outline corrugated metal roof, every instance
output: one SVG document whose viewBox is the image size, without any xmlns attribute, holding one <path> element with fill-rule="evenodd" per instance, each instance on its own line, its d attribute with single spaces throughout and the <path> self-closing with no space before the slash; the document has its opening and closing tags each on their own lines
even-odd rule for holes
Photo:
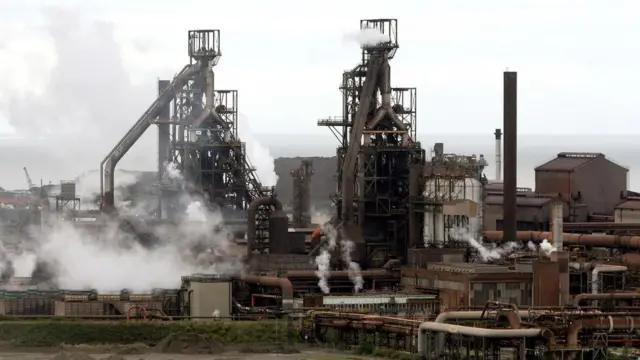
<svg viewBox="0 0 640 360">
<path fill-rule="evenodd" d="M 599 157 L 604 157 L 604 154 L 600 153 L 574 152 L 562 152 L 557 154 L 557 157 L 535 168 L 536 171 L 571 171 L 590 162 Z"/>
<path fill-rule="evenodd" d="M 640 210 L 640 200 L 627 200 L 616 206 L 616 209 L 637 210 Z"/>
<path fill-rule="evenodd" d="M 517 203 L 517 207 L 518 206 L 541 207 L 549 203 L 552 199 L 545 197 L 532 197 L 518 196 L 516 199 Z M 490 195 L 485 198 L 485 204 L 492 205 L 503 205 L 504 195 Z"/>
</svg>

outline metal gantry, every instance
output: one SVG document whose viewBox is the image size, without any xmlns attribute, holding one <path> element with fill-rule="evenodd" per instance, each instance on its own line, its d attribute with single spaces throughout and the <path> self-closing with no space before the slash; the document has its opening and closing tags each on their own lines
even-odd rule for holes
<svg viewBox="0 0 640 360">
<path fill-rule="evenodd" d="M 390 83 L 390 61 L 398 50 L 397 31 L 397 20 L 392 19 L 361 20 L 361 31 L 379 31 L 379 42 L 363 44 L 361 62 L 351 70 L 344 73 L 340 89 L 343 96 L 343 116 L 318 121 L 318 125 L 329 127 L 340 142 L 337 152 L 338 163 L 337 174 L 337 192 L 333 198 L 346 236 L 355 242 L 360 251 L 356 259 L 365 266 L 379 266 L 390 258 L 406 259 L 408 248 L 420 241 L 422 216 L 417 216 L 418 210 L 411 205 L 412 198 L 420 197 L 419 173 L 424 165 L 425 155 L 420 143 L 416 141 L 416 121 L 417 109 L 415 88 L 391 88 Z"/>
</svg>

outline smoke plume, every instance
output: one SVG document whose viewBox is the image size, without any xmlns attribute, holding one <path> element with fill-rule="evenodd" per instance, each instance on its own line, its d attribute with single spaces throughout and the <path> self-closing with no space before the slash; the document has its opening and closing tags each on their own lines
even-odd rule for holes
<svg viewBox="0 0 640 360">
<path fill-rule="evenodd" d="M 515 242 L 510 242 L 500 246 L 493 244 L 484 244 L 482 241 L 474 239 L 465 228 L 455 228 L 453 237 L 457 240 L 466 242 L 477 251 L 482 261 L 498 260 L 515 251 L 521 248 L 521 245 Z"/>
<path fill-rule="evenodd" d="M 71 222 L 53 221 L 41 232 L 34 233 L 34 250 L 23 252 L 12 257 L 11 265 L 7 260 L 2 263 L 15 269 L 16 275 L 33 274 L 46 268 L 46 274 L 40 274 L 40 280 L 49 282 L 58 288 L 71 289 L 94 289 L 104 293 L 118 292 L 123 289 L 139 292 L 146 292 L 155 288 L 176 288 L 180 286 L 180 276 L 196 273 L 235 275 L 242 271 L 241 257 L 231 252 L 228 234 L 223 227 L 220 215 L 206 208 L 203 201 L 185 194 L 180 202 L 184 209 L 184 214 L 175 225 L 168 225 L 148 230 L 153 241 L 149 243 L 141 242 L 141 234 L 130 231 L 119 222 L 111 219 L 101 219 L 100 229 L 90 227 L 86 229 Z M 171 170 L 174 166 L 168 166 L 168 173 L 176 176 Z M 184 181 L 180 178 L 173 180 Z"/>
<path fill-rule="evenodd" d="M 12 145 L 23 150 L 42 147 L 42 155 L 25 163 L 14 164 L 15 160 L 8 159 L 4 166 L 19 169 L 25 165 L 48 180 L 70 179 L 88 169 L 95 169 L 110 149 L 126 132 L 152 102 L 158 92 L 155 78 L 151 74 L 149 81 L 139 86 L 133 84 L 121 56 L 121 47 L 114 38 L 112 24 L 94 19 L 90 15 L 74 10 L 58 8 L 47 8 L 41 12 L 47 22 L 45 26 L 22 29 L 32 36 L 35 54 L 31 54 L 31 58 L 45 60 L 34 62 L 24 61 L 22 65 L 40 70 L 41 62 L 53 62 L 42 89 L 15 89 L 4 83 L 0 87 L 0 116 L 6 118 L 22 140 L 14 140 Z M 157 155 L 154 131 L 149 131 L 124 158 L 121 165 L 125 167 L 138 168 L 154 164 Z M 3 56 L 20 56 L 20 53 L 10 53 Z M 0 154 L 0 163 L 5 161 Z"/>
<path fill-rule="evenodd" d="M 257 175 L 263 186 L 275 186 L 277 182 L 278 178 L 275 171 L 275 159 L 270 153 L 269 149 L 261 144 L 256 138 L 249 125 L 247 117 L 239 114 L 238 119 L 238 133 L 240 140 L 246 143 L 246 150 L 249 161 L 256 169 Z"/>
<path fill-rule="evenodd" d="M 317 267 L 316 274 L 319 280 L 318 285 L 323 293 L 329 293 L 330 289 L 328 285 L 328 280 L 330 276 L 331 266 L 331 254 L 339 245 L 340 251 L 341 259 L 347 267 L 349 278 L 353 283 L 355 292 L 362 290 L 364 283 L 361 271 L 360 265 L 356 262 L 352 260 L 351 255 L 354 249 L 354 243 L 350 240 L 343 237 L 338 244 L 338 230 L 329 223 L 325 223 L 322 227 L 322 231 L 323 235 L 326 239 L 326 243 L 321 250 L 319 255 L 314 259 Z"/>
<path fill-rule="evenodd" d="M 344 40 L 347 42 L 357 42 L 361 47 L 366 46 L 373 46 L 390 41 L 389 36 L 381 33 L 378 29 L 372 28 L 366 28 L 354 33 L 349 33 L 344 36 Z"/>
</svg>

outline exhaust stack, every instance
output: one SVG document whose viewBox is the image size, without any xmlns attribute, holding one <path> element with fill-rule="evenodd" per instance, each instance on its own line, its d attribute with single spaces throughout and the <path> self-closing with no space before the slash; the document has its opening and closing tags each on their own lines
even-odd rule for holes
<svg viewBox="0 0 640 360">
<path fill-rule="evenodd" d="M 504 165 L 503 202 L 503 222 L 504 236 L 503 241 L 508 242 L 515 241 L 517 233 L 517 201 L 516 197 L 517 187 L 517 72 L 504 71 L 503 87 L 504 91 L 503 106 L 503 128 L 505 137 L 504 148 Z"/>
<path fill-rule="evenodd" d="M 502 137 L 502 133 L 501 129 L 496 129 L 494 134 L 495 136 L 495 162 L 496 170 L 495 179 L 497 182 L 501 182 L 502 180 L 501 174 L 502 170 L 502 159 L 501 161 L 502 156 L 501 155 L 502 145 L 501 141 Z"/>
</svg>

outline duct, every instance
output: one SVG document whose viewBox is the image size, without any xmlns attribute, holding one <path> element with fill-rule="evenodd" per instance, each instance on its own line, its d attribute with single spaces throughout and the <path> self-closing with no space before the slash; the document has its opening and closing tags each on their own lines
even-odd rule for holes
<svg viewBox="0 0 640 360">
<path fill-rule="evenodd" d="M 346 152 L 342 166 L 342 221 L 349 224 L 353 222 L 353 198 L 354 188 L 353 179 L 357 158 L 359 151 L 366 120 L 376 88 L 377 79 L 380 68 L 384 59 L 380 54 L 372 54 L 367 65 L 367 71 L 360 97 L 357 111 L 352 126 L 349 146 Z"/>
<path fill-rule="evenodd" d="M 120 159 L 124 156 L 149 127 L 152 121 L 173 97 L 176 89 L 180 88 L 189 77 L 197 73 L 201 65 L 199 64 L 185 66 L 181 71 L 143 114 L 103 160 L 100 165 L 101 189 L 103 200 L 103 205 L 105 210 L 113 210 L 115 182 L 114 175 L 115 168 Z"/>
<path fill-rule="evenodd" d="M 293 310 L 293 287 L 291 283 L 288 279 L 271 276 L 264 276 L 246 275 L 240 279 L 246 282 L 266 287 L 279 287 L 281 291 L 282 300 L 283 306 L 283 310 L 286 312 Z M 256 202 L 254 201 L 252 204 Z"/>
<path fill-rule="evenodd" d="M 599 274 L 603 272 L 625 272 L 628 270 L 626 266 L 607 265 L 600 264 L 595 266 L 592 272 L 592 294 L 599 294 Z"/>
<path fill-rule="evenodd" d="M 582 245 L 592 247 L 605 247 L 612 248 L 640 250 L 640 236 L 603 235 L 568 233 L 562 233 L 563 245 Z M 517 240 L 525 243 L 530 241 L 535 243 L 550 239 L 552 234 L 548 232 L 526 231 L 517 231 L 516 236 Z M 484 231 L 484 238 L 491 241 L 501 241 L 503 237 L 503 231 Z"/>
<path fill-rule="evenodd" d="M 584 300 L 635 300 L 640 299 L 640 293 L 632 292 L 626 292 L 622 293 L 598 293 L 600 294 L 589 293 L 577 294 L 573 301 L 573 305 L 576 307 L 579 307 L 580 302 Z"/>
<path fill-rule="evenodd" d="M 501 129 L 496 129 L 494 134 L 495 136 L 495 161 L 496 171 L 495 180 L 498 182 L 502 181 L 501 180 L 501 174 L 502 166 L 501 153 L 502 147 L 501 140 L 502 134 Z"/>
<path fill-rule="evenodd" d="M 609 316 L 605 318 L 598 318 L 578 319 L 573 321 L 567 328 L 567 348 L 576 348 L 579 346 L 578 337 L 580 331 L 584 329 L 592 329 L 605 330 L 610 333 L 616 330 L 627 330 L 629 333 L 636 329 L 635 324 L 640 323 L 640 318 L 636 318 L 628 316 L 624 317 L 615 317 Z"/>
<path fill-rule="evenodd" d="M 247 256 L 250 256 L 253 250 L 253 246 L 255 241 L 257 229 L 256 228 L 256 219 L 257 211 L 260 206 L 274 206 L 276 210 L 282 211 L 283 209 L 282 205 L 280 201 L 273 197 L 261 197 L 253 200 L 249 206 L 247 212 L 248 216 L 247 233 Z"/>
<path fill-rule="evenodd" d="M 538 337 L 549 337 L 553 334 L 547 329 L 538 328 L 518 329 L 490 329 L 473 327 L 432 322 L 424 322 L 419 326 L 418 339 L 418 354 L 423 358 L 427 358 L 426 350 L 427 332 L 435 332 L 443 334 L 449 333 L 473 337 L 498 338 L 509 339 L 507 338 Z M 444 348 L 444 342 L 436 343 L 436 353 L 434 358 L 439 358 Z"/>
</svg>

